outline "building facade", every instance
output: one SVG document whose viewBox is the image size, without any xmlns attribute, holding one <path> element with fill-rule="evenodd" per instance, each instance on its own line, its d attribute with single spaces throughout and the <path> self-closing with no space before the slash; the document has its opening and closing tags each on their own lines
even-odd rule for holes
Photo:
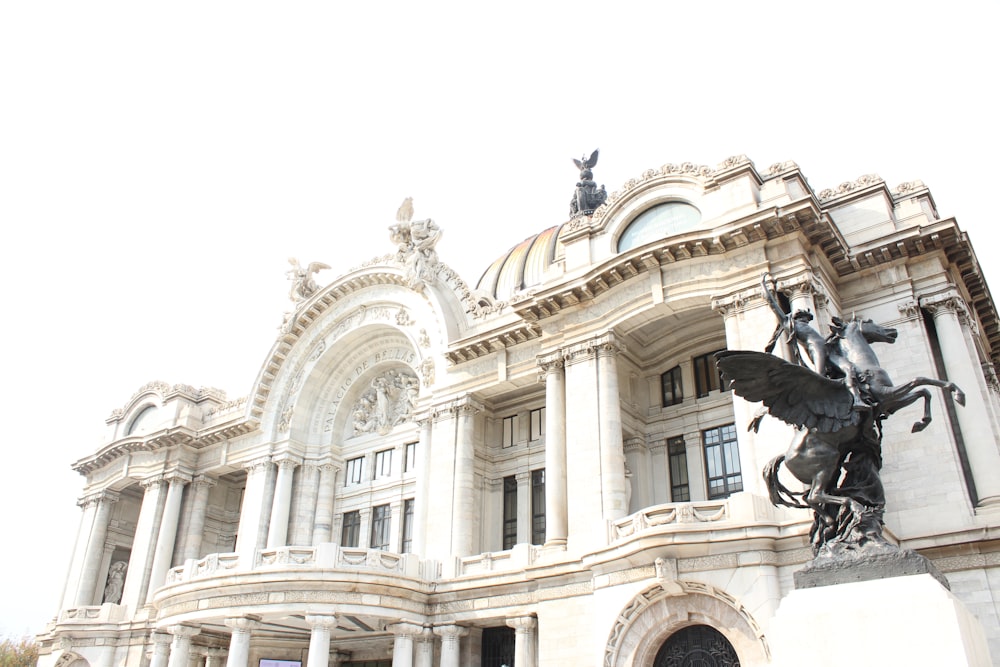
<svg viewBox="0 0 1000 667">
<path fill-rule="evenodd" d="M 388 236 L 397 248 L 320 288 L 300 265 L 292 274 L 294 304 L 247 397 L 231 401 L 215 390 L 151 382 L 108 418 L 106 444 L 73 466 L 85 477 L 81 521 L 60 609 L 41 637 L 41 667 L 237 667 L 418 666 L 583 665 L 659 667 L 706 649 L 722 664 L 763 665 L 770 663 L 769 626 L 798 569 L 811 558 L 809 513 L 771 506 L 759 470 L 793 438 L 791 428 L 767 418 L 757 433 L 745 429 L 756 409 L 722 387 L 712 354 L 721 349 L 763 349 L 777 325 L 760 287 L 763 272 L 773 274 L 786 311 L 808 309 L 823 332 L 835 315 L 857 313 L 900 331 L 896 344 L 876 346 L 883 366 L 898 383 L 919 376 L 947 378 L 966 391 L 964 408 L 933 389 L 933 420 L 924 432 L 909 433 L 922 411 L 917 404 L 885 423 L 886 535 L 932 559 L 984 627 L 994 656 L 1000 656 L 1000 400 L 993 365 L 1000 353 L 1000 321 L 969 240 L 919 181 L 890 188 L 874 175 L 817 193 L 790 161 L 760 171 L 742 155 L 714 167 L 669 164 L 631 179 L 593 211 L 532 236 L 499 258 L 472 289 L 436 255 L 438 227 L 403 207 Z M 780 339 L 775 353 L 791 354 Z"/>
</svg>

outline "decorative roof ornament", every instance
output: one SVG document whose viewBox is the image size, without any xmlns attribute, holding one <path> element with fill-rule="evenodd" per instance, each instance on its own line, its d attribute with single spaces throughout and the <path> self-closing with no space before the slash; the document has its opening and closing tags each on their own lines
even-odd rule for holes
<svg viewBox="0 0 1000 667">
<path fill-rule="evenodd" d="M 321 270 L 331 269 L 329 265 L 319 262 L 312 262 L 306 267 L 302 267 L 296 257 L 287 259 L 293 268 L 286 272 L 286 276 L 292 283 L 289 295 L 289 299 L 297 305 L 311 296 L 318 290 L 318 286 L 313 276 Z"/>
<path fill-rule="evenodd" d="M 592 168 L 597 164 L 600 149 L 595 149 L 588 159 L 585 155 L 579 160 L 573 159 L 574 163 L 580 171 L 579 181 L 570 204 L 570 213 L 571 219 L 590 215 L 607 200 L 607 193 L 603 184 L 598 189 L 593 178 Z"/>
<path fill-rule="evenodd" d="M 396 213 L 397 223 L 389 227 L 390 239 L 398 246 L 397 259 L 405 266 L 407 282 L 410 287 L 419 292 L 433 280 L 439 266 L 438 258 L 435 247 L 443 232 L 431 218 L 411 222 L 414 214 L 412 198 L 407 196 Z"/>
</svg>

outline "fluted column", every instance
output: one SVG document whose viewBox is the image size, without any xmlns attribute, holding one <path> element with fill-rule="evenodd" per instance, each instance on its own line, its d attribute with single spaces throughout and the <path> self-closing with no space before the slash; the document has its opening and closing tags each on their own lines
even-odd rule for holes
<svg viewBox="0 0 1000 667">
<path fill-rule="evenodd" d="M 161 475 L 139 482 L 145 491 L 137 522 L 121 600 L 121 604 L 126 605 L 133 615 L 145 602 L 156 541 L 163 512 L 166 495 L 164 491 L 165 483 Z"/>
<path fill-rule="evenodd" d="M 173 636 L 169 658 L 168 667 L 188 667 L 191 649 L 191 638 L 200 633 L 200 628 L 195 626 L 187 625 L 175 625 L 168 628 L 169 633 Z"/>
<path fill-rule="evenodd" d="M 99 572 L 104 556 L 107 533 L 113 504 L 118 500 L 118 495 L 110 492 L 103 492 L 87 500 L 96 504 L 93 521 L 91 527 L 79 580 L 76 601 L 77 606 L 94 605 Z"/>
<path fill-rule="evenodd" d="M 417 446 L 417 456 L 416 485 L 414 503 L 413 552 L 423 557 L 426 552 L 426 544 L 428 513 L 428 497 L 431 462 L 430 456 L 431 450 L 432 417 L 426 414 L 416 419 L 419 426 L 419 438 Z"/>
<path fill-rule="evenodd" d="M 205 659 L 205 667 L 220 667 L 224 664 L 227 653 L 226 649 L 218 648 L 209 648 L 204 651 Z"/>
<path fill-rule="evenodd" d="M 241 617 L 225 619 L 225 623 L 232 631 L 226 667 L 248 667 L 249 650 L 252 630 L 260 627 L 260 617 L 251 615 Z"/>
<path fill-rule="evenodd" d="M 272 464 L 269 458 L 261 458 L 244 464 L 247 474 L 246 486 L 244 492 L 235 550 L 239 553 L 241 561 L 252 562 L 256 551 L 260 536 L 265 497 L 267 493 L 268 474 Z"/>
<path fill-rule="evenodd" d="M 180 557 L 181 562 L 191 559 L 196 559 L 200 557 L 209 496 L 212 487 L 216 484 L 215 480 L 204 475 L 195 476 L 189 491 L 192 495 L 192 501 L 184 538 L 184 548 Z"/>
<path fill-rule="evenodd" d="M 514 666 L 519 667 L 536 667 L 536 630 L 537 622 L 535 618 L 530 616 L 522 617 L 508 618 L 505 623 L 515 630 L 515 643 Z"/>
<path fill-rule="evenodd" d="M 293 474 L 298 462 L 290 457 L 286 456 L 275 460 L 278 468 L 272 505 L 267 543 L 267 548 L 272 548 L 286 545 L 291 497 Z"/>
<path fill-rule="evenodd" d="M 156 589 L 163 585 L 172 560 L 177 532 L 180 508 L 184 485 L 189 482 L 189 478 L 176 474 L 169 477 L 169 484 L 157 538 L 149 582 L 147 601 L 151 600 Z"/>
<path fill-rule="evenodd" d="M 424 627 L 416 636 L 416 647 L 414 661 L 414 667 L 432 667 L 434 647 L 434 635 L 432 629 Z"/>
<path fill-rule="evenodd" d="M 390 627 L 395 637 L 394 642 L 392 667 L 413 667 L 414 651 L 414 638 L 419 635 L 424 629 L 420 626 L 408 623 L 399 623 Z"/>
<path fill-rule="evenodd" d="M 947 378 L 965 392 L 966 404 L 955 408 L 974 483 L 978 506 L 1000 505 L 1000 458 L 990 424 L 989 414 L 981 391 L 978 374 L 982 372 L 978 362 L 974 364 L 965 342 L 965 333 L 959 318 L 960 314 L 965 314 L 965 305 L 956 297 L 932 298 L 920 299 L 920 305 L 932 313 Z"/>
<path fill-rule="evenodd" d="M 334 489 L 338 468 L 332 464 L 326 463 L 319 466 L 319 478 L 312 537 L 312 545 L 332 542 L 332 529 L 334 513 Z"/>
<path fill-rule="evenodd" d="M 456 438 L 454 484 L 455 489 L 452 530 L 452 555 L 457 556 L 467 556 L 473 554 L 477 526 L 478 508 L 475 497 L 474 476 L 475 451 L 474 444 L 474 418 L 482 406 L 468 396 L 456 403 L 458 426 Z"/>
<path fill-rule="evenodd" d="M 307 614 L 305 618 L 306 622 L 311 628 L 308 656 L 307 667 L 328 667 L 330 647 L 330 634 L 332 629 L 336 628 L 337 624 L 336 616 L 332 614 Z"/>
<path fill-rule="evenodd" d="M 460 667 L 460 638 L 469 632 L 466 628 L 456 625 L 448 625 L 434 628 L 433 632 L 441 638 L 441 648 L 440 667 Z"/>
<path fill-rule="evenodd" d="M 567 508 L 566 437 L 566 403 L 564 367 L 561 351 L 539 359 L 539 363 L 545 378 L 546 392 L 545 449 L 546 483 L 545 487 L 546 513 L 546 546 L 565 545 L 568 533 Z"/>
<path fill-rule="evenodd" d="M 294 509 L 292 524 L 294 530 L 291 536 L 290 543 L 297 546 L 306 546 L 312 544 L 312 539 L 319 487 L 319 467 L 314 463 L 302 464 L 299 472 L 300 476 Z"/>
<path fill-rule="evenodd" d="M 153 648 L 149 667 L 168 667 L 168 658 L 170 651 L 170 647 L 173 637 L 168 634 L 159 632 L 152 633 Z"/>
<path fill-rule="evenodd" d="M 598 378 L 598 401 L 600 420 L 601 472 L 604 519 L 621 518 L 627 514 L 625 471 L 621 417 L 621 408 L 617 367 L 617 355 L 621 346 L 610 332 L 600 339 L 597 346 Z"/>
</svg>

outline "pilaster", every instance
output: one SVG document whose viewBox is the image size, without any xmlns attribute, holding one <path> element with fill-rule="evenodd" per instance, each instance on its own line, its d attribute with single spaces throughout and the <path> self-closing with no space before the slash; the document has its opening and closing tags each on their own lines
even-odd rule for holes
<svg viewBox="0 0 1000 667">
<path fill-rule="evenodd" d="M 561 350 L 538 357 L 538 363 L 545 382 L 546 394 L 545 453 L 546 475 L 546 546 L 561 546 L 566 544 L 568 532 L 567 513 L 566 425 L 566 394 L 564 360 Z"/>
</svg>

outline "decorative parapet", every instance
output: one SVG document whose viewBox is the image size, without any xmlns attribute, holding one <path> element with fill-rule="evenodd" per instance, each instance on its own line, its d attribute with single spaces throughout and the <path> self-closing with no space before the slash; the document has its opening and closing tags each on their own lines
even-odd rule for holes
<svg viewBox="0 0 1000 667">
<path fill-rule="evenodd" d="M 281 569 L 363 570 L 378 574 L 382 573 L 418 577 L 423 570 L 421 562 L 416 556 L 373 549 L 341 547 L 335 544 L 323 544 L 309 547 L 289 546 L 257 550 L 249 568 L 241 566 L 238 553 L 211 554 L 199 560 L 189 560 L 182 566 L 173 568 L 168 572 L 165 584 L 170 585 L 209 577 L 222 573 L 231 574 Z"/>
<path fill-rule="evenodd" d="M 685 503 L 672 503 L 649 507 L 624 518 L 609 522 L 609 542 L 630 538 L 652 529 L 660 530 L 666 527 L 675 527 L 682 529 L 688 524 L 712 523 L 726 521 L 732 518 L 729 499 L 715 501 L 700 501 Z"/>
<path fill-rule="evenodd" d="M 518 544 L 508 551 L 492 552 L 457 559 L 456 576 L 473 575 L 478 575 L 491 572 L 502 572 L 523 569 L 533 564 L 538 558 L 541 547 L 528 544 Z"/>
<path fill-rule="evenodd" d="M 866 188 L 877 185 L 884 185 L 883 179 L 876 174 L 867 174 L 859 177 L 853 181 L 847 181 L 834 188 L 830 188 L 822 190 L 818 194 L 819 199 L 824 202 L 837 198 L 842 197 Z"/>
<path fill-rule="evenodd" d="M 88 624 L 117 623 L 125 619 L 126 608 L 120 604 L 106 603 L 101 605 L 89 606 L 81 606 L 62 610 L 58 617 L 58 624 Z"/>
</svg>

